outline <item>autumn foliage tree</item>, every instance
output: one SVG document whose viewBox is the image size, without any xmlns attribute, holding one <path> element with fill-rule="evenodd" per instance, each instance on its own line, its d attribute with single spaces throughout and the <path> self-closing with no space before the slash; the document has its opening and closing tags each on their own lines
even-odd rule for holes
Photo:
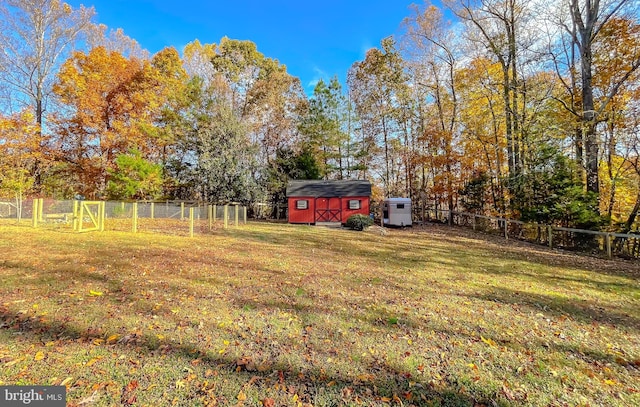
<svg viewBox="0 0 640 407">
<path fill-rule="evenodd" d="M 422 133 L 419 137 L 435 155 L 430 161 L 435 168 L 434 189 L 438 189 L 449 210 L 449 222 L 453 222 L 453 213 L 455 197 L 461 173 L 459 167 L 461 159 L 460 150 L 460 103 L 458 94 L 460 82 L 457 72 L 460 52 L 459 44 L 447 30 L 448 23 L 436 7 L 430 6 L 423 10 L 415 8 L 415 16 L 406 20 L 407 28 L 407 36 L 412 46 L 409 50 L 413 57 L 411 62 L 417 75 L 414 86 L 423 88 L 431 103 L 423 111 L 424 124 Z"/>
<path fill-rule="evenodd" d="M 63 65 L 54 88 L 60 102 L 67 108 L 66 115 L 57 115 L 55 119 L 58 146 L 63 160 L 68 166 L 68 172 L 77 184 L 78 192 L 89 197 L 103 196 L 110 177 L 109 170 L 114 168 L 116 157 L 127 152 L 132 148 L 137 148 L 144 154 L 148 154 L 152 147 L 151 140 L 143 130 L 151 126 L 155 111 L 160 105 L 154 68 L 149 62 L 123 56 L 117 52 L 98 47 L 88 53 L 77 52 Z"/>
<path fill-rule="evenodd" d="M 21 216 L 22 202 L 24 195 L 29 192 L 34 185 L 35 179 L 31 170 L 36 162 L 42 163 L 44 159 L 40 146 L 39 127 L 34 124 L 33 114 L 28 110 L 18 114 L 7 117 L 0 116 L 0 194 L 9 196 L 14 199 L 19 221 Z"/>
<path fill-rule="evenodd" d="M 195 41 L 185 47 L 184 66 L 189 79 L 187 88 L 188 102 L 185 112 L 176 117 L 185 119 L 182 124 L 183 140 L 176 151 L 176 156 L 182 156 L 180 162 L 172 161 L 172 168 L 184 194 L 188 189 L 193 196 L 206 199 L 246 201 L 252 199 L 267 201 L 271 193 L 268 174 L 275 162 L 279 149 L 297 147 L 299 140 L 298 126 L 300 117 L 306 106 L 306 100 L 298 79 L 288 73 L 285 66 L 259 52 L 254 42 L 235 40 L 224 37 L 219 44 L 205 44 Z M 204 185 L 196 186 L 201 180 Z"/>
<path fill-rule="evenodd" d="M 406 185 L 397 181 L 403 178 L 398 176 L 403 173 L 403 168 L 397 168 L 399 151 L 393 147 L 401 145 L 398 141 L 401 131 L 399 110 L 401 105 L 402 96 L 405 92 L 407 84 L 403 61 L 396 46 L 395 39 L 390 37 L 383 39 L 380 49 L 374 48 L 368 50 L 364 60 L 354 63 L 348 73 L 348 83 L 351 89 L 351 96 L 362 127 L 363 138 L 373 142 L 382 152 L 379 162 L 369 160 L 372 164 L 369 170 L 374 170 L 378 175 L 384 188 L 385 196 L 397 195 L 406 191 Z M 375 153 L 375 148 L 370 150 Z"/>
</svg>

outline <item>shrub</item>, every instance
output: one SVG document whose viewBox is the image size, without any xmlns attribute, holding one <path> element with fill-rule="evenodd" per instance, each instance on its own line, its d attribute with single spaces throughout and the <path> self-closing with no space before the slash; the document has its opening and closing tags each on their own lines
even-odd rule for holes
<svg viewBox="0 0 640 407">
<path fill-rule="evenodd" d="M 373 220 L 368 216 L 361 214 L 356 214 L 349 217 L 346 223 L 346 227 L 347 227 L 353 230 L 361 231 L 370 226 L 373 225 Z"/>
</svg>

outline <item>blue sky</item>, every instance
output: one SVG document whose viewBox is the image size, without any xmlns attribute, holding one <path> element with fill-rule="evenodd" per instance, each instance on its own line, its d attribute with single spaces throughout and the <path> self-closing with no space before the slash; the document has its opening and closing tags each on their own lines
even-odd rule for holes
<svg viewBox="0 0 640 407">
<path fill-rule="evenodd" d="M 74 8 L 82 4 L 95 7 L 98 22 L 106 25 L 110 28 L 122 28 L 126 34 L 137 41 L 152 54 L 168 46 L 174 46 L 180 51 L 188 43 L 196 39 L 203 43 L 218 43 L 224 35 L 234 39 L 250 40 L 257 44 L 258 50 L 268 57 L 277 59 L 287 67 L 289 73 L 300 78 L 307 93 L 312 93 L 313 86 L 319 78 L 329 79 L 336 74 L 344 84 L 348 69 L 355 61 L 362 60 L 366 50 L 380 44 L 381 39 L 398 33 L 403 19 L 411 15 L 409 7 L 412 3 L 422 4 L 422 0 L 326 0 L 320 1 L 298 0 L 231 0 L 223 1 L 209 0 L 67 0 Z"/>
</svg>

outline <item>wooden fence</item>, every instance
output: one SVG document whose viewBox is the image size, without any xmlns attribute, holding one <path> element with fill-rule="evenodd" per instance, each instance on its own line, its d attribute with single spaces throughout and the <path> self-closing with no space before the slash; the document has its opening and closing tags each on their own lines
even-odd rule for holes
<svg viewBox="0 0 640 407">
<path fill-rule="evenodd" d="M 203 232 L 211 231 L 216 227 L 227 228 L 231 225 L 247 224 L 247 208 L 240 205 L 218 205 L 189 201 L 124 202 L 71 200 L 63 201 L 48 199 L 29 199 L 24 201 L 20 212 L 16 210 L 15 204 L 7 203 L 5 210 L 0 217 L 20 220 L 17 213 L 22 213 L 25 218 L 30 220 L 33 227 L 54 226 L 58 228 L 70 227 L 77 232 L 104 231 L 107 223 L 107 230 L 130 230 L 135 233 L 139 231 L 142 223 L 146 229 L 158 231 L 182 230 L 192 236 L 198 231 Z M 163 224 L 173 224 L 172 228 L 163 227 Z"/>
<path fill-rule="evenodd" d="M 502 235 L 506 239 L 516 239 L 546 245 L 551 248 L 559 248 L 584 252 L 605 256 L 609 258 L 618 257 L 634 259 L 640 259 L 640 234 L 626 234 L 611 232 L 605 232 L 570 228 L 534 223 L 528 223 L 517 220 L 454 211 L 452 212 L 453 224 L 458 226 L 469 227 L 475 230 Z M 449 221 L 449 210 L 431 210 L 427 218 L 445 223 Z"/>
</svg>

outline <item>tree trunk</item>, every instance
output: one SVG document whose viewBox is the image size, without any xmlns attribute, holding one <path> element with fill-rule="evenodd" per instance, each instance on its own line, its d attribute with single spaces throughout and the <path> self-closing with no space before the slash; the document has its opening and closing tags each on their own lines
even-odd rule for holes
<svg viewBox="0 0 640 407">
<path fill-rule="evenodd" d="M 508 66 L 503 64 L 502 68 L 503 72 L 503 95 L 505 119 L 505 133 L 507 148 L 508 166 L 509 176 L 511 177 L 516 175 L 516 170 L 514 152 L 513 146 L 512 119 L 510 105 L 511 107 L 511 100 L 509 88 L 510 81 L 509 79 Z"/>
<path fill-rule="evenodd" d="M 43 121 L 43 98 L 42 93 L 40 89 L 38 89 L 37 93 L 35 110 L 36 116 L 38 147 L 40 150 L 36 156 L 40 156 L 43 151 L 45 146 L 44 143 L 42 131 Z M 40 192 L 42 184 L 42 163 L 40 159 L 36 159 L 34 162 L 33 174 L 34 178 L 34 189 L 36 192 Z"/>
<path fill-rule="evenodd" d="M 638 194 L 636 198 L 636 202 L 625 224 L 623 232 L 626 233 L 630 232 L 638 213 L 640 210 L 640 190 L 639 188 Z"/>
<path fill-rule="evenodd" d="M 388 143 L 388 139 L 385 116 L 383 116 L 382 121 L 384 142 L 385 162 L 385 182 L 386 186 L 385 191 L 385 197 L 389 197 L 390 178 L 389 171 L 389 162 Z"/>
<path fill-rule="evenodd" d="M 22 191 L 17 191 L 15 196 L 16 202 L 16 211 L 17 223 L 20 224 L 22 216 Z"/>
<path fill-rule="evenodd" d="M 583 134 L 581 126 L 576 126 L 575 131 L 575 150 L 576 172 L 576 177 L 580 182 L 584 184 L 585 182 L 584 150 L 583 138 Z"/>
<path fill-rule="evenodd" d="M 592 79 L 592 65 L 593 57 L 592 52 L 593 34 L 599 13 L 599 1 L 592 2 L 587 0 L 585 8 L 585 15 L 581 16 L 581 10 L 577 0 L 573 0 L 571 6 L 574 24 L 577 24 L 579 41 L 577 45 L 580 51 L 582 98 L 582 121 L 584 133 L 584 146 L 586 177 L 586 188 L 588 192 L 593 192 L 599 195 L 598 158 L 598 146 L 596 130 L 597 120 L 594 103 Z"/>
<path fill-rule="evenodd" d="M 598 170 L 599 166 L 598 159 L 599 150 L 596 131 L 595 113 L 593 109 L 593 96 L 590 88 L 588 92 L 583 89 L 584 109 L 583 116 L 585 132 L 584 139 L 586 174 L 586 188 L 588 192 L 593 192 L 599 195 L 599 177 Z"/>
<path fill-rule="evenodd" d="M 612 217 L 616 194 L 617 185 L 616 181 L 617 177 L 613 170 L 614 162 L 614 154 L 616 142 L 615 133 L 615 127 L 614 120 L 611 120 L 608 125 L 608 140 L 606 154 L 607 152 L 607 160 L 608 176 L 611 184 L 609 197 L 609 201 L 607 207 L 607 215 L 610 219 Z"/>
<path fill-rule="evenodd" d="M 512 132 L 511 136 L 513 145 L 513 158 L 515 175 L 520 175 L 522 172 L 521 144 L 520 125 L 518 115 L 519 108 L 518 105 L 518 82 L 517 59 L 516 26 L 514 12 L 516 7 L 515 2 L 511 0 L 509 6 L 509 13 L 505 20 L 505 28 L 508 35 L 508 40 L 509 44 L 508 51 L 508 59 L 510 66 L 508 78 L 509 82 L 504 84 L 508 86 L 510 94 L 510 102 L 509 109 Z"/>
</svg>

